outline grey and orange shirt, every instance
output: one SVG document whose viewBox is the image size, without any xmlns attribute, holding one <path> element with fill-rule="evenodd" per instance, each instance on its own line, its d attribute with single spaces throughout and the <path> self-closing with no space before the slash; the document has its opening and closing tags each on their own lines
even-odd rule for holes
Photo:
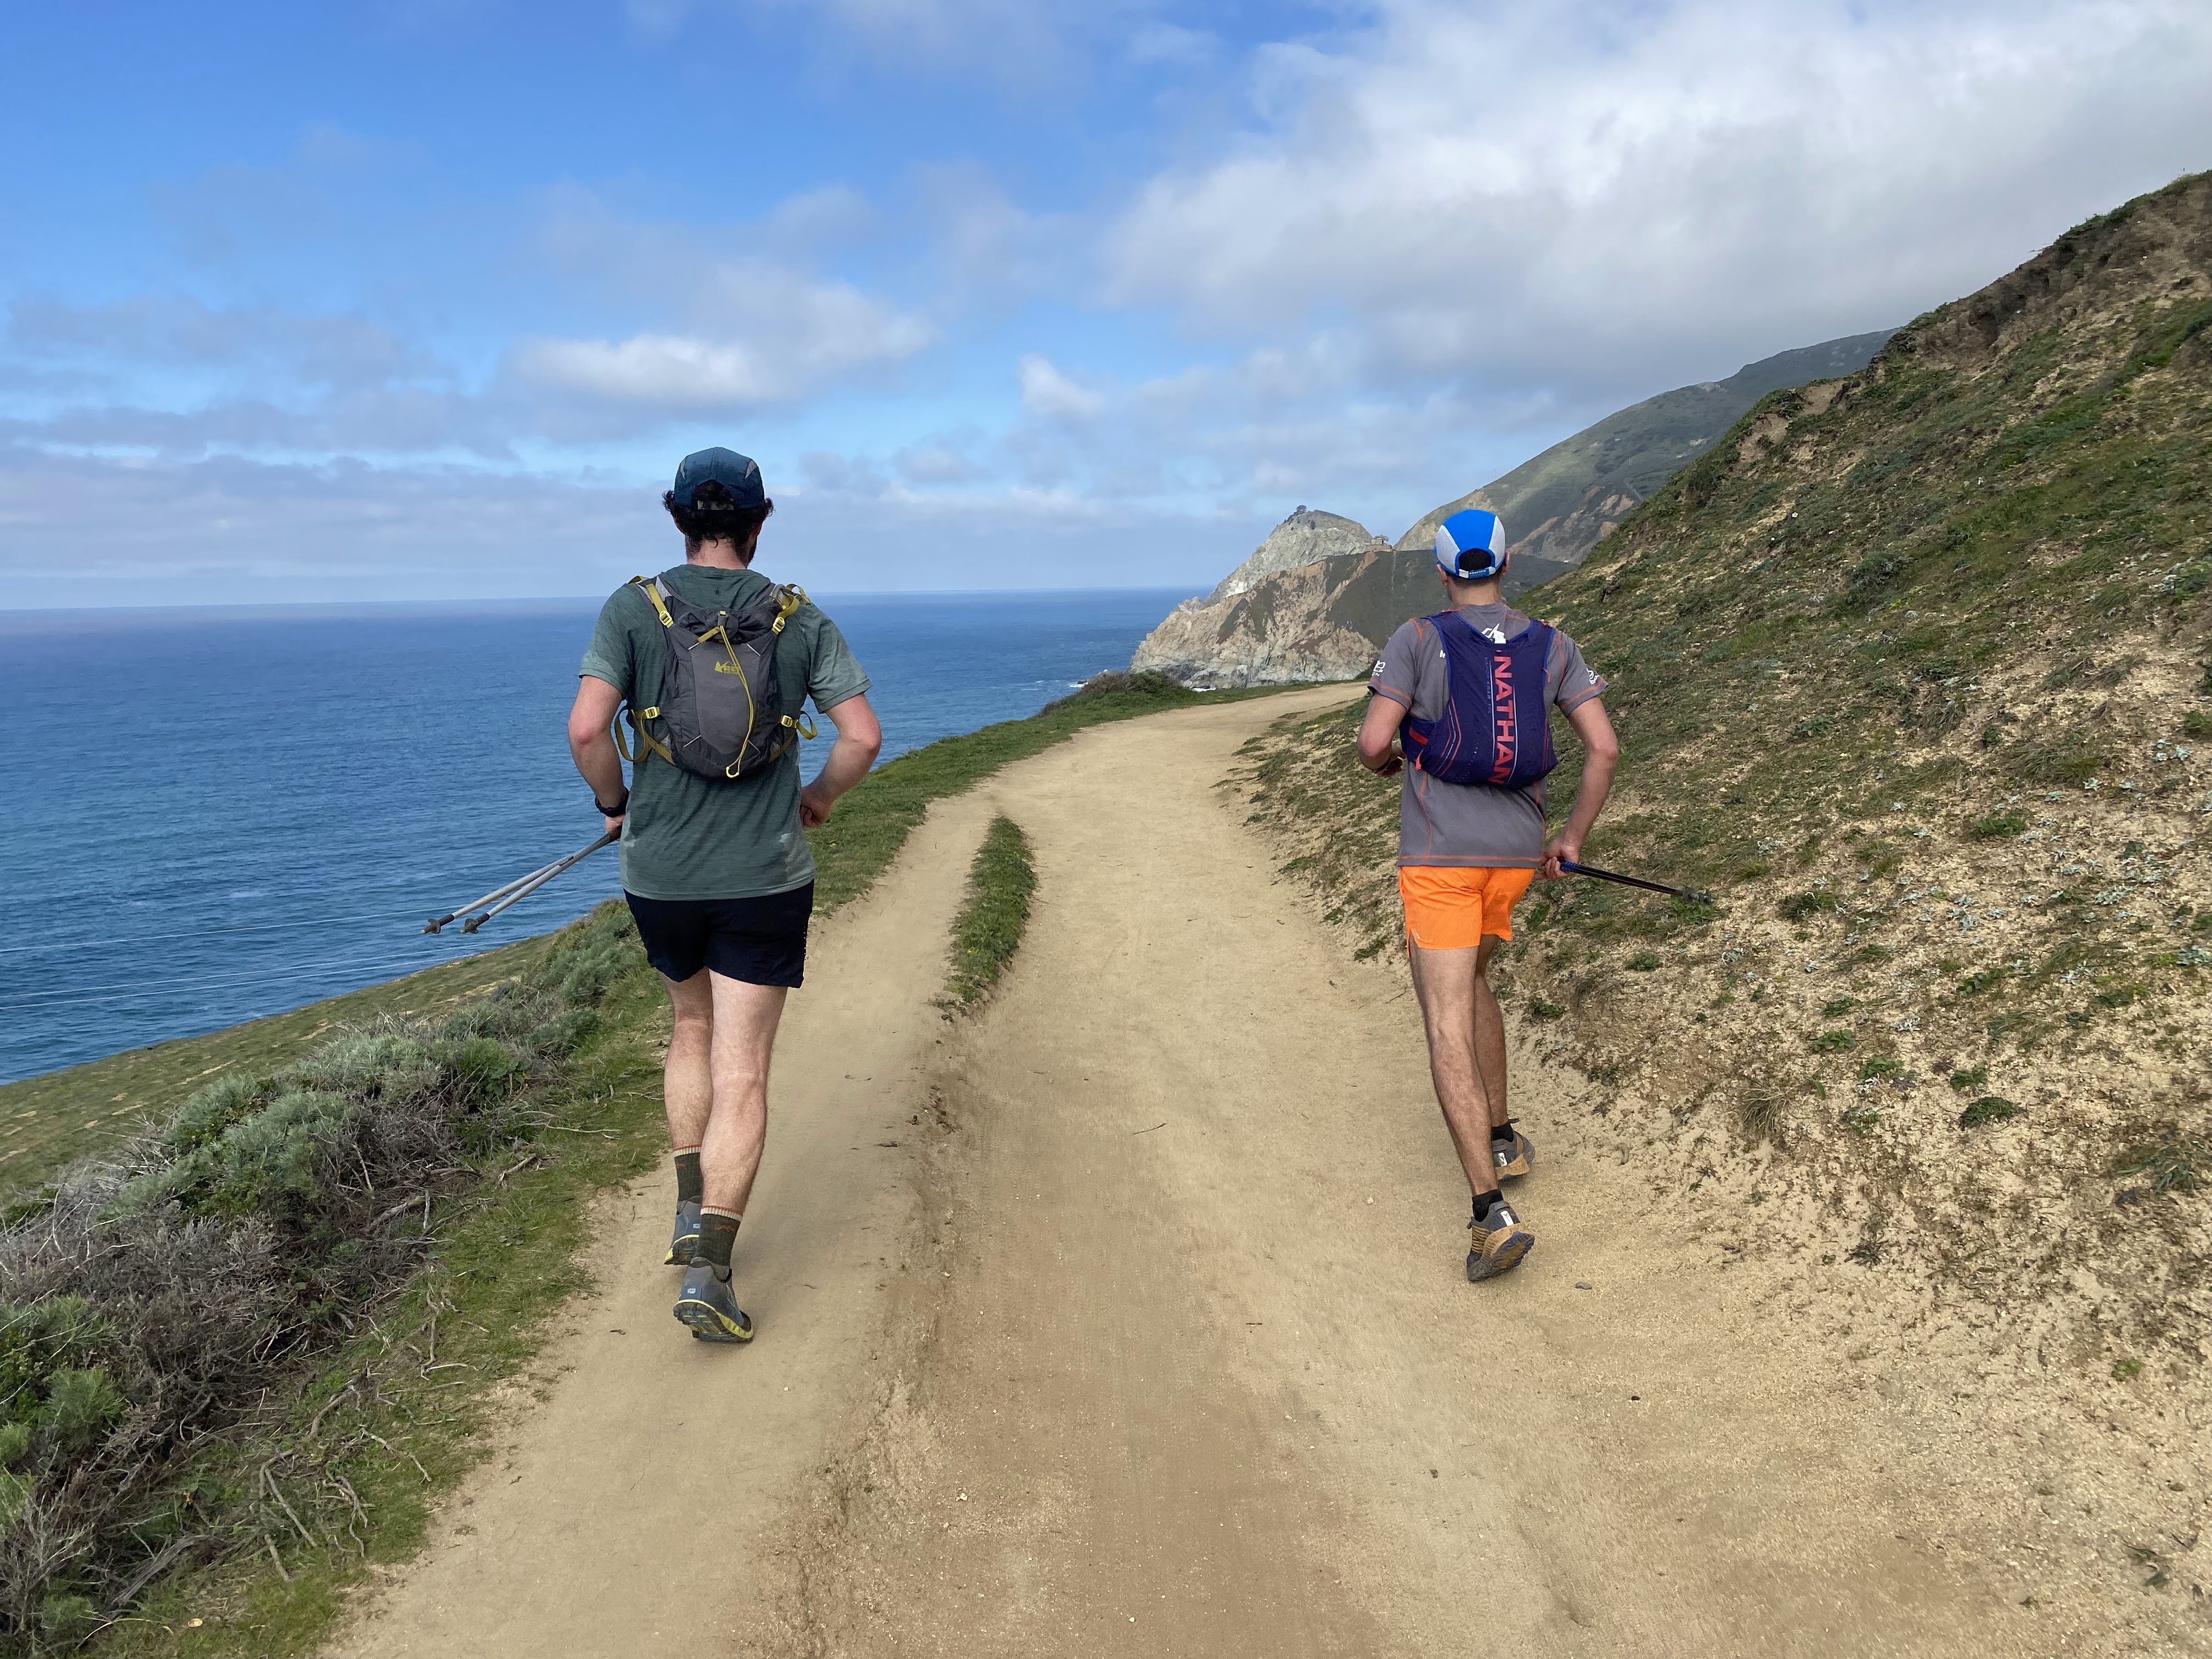
<svg viewBox="0 0 2212 1659">
<path fill-rule="evenodd" d="M 1400 866 L 1533 868 L 1541 860 L 1546 819 L 1546 792 L 1542 781 L 1521 788 L 1444 783 L 1409 765 L 1402 772 Z M 1437 628 L 1425 617 L 1402 623 L 1386 645 L 1368 684 L 1371 695 L 1388 698 L 1423 720 L 1442 718 L 1449 699 L 1449 669 Z M 1586 664 L 1576 642 L 1555 629 L 1546 671 L 1546 702 L 1567 711 L 1603 694 L 1607 683 Z M 1463 606 L 1459 612 L 1477 631 L 1502 644 L 1531 627 L 1531 619 L 1503 604 Z"/>
</svg>

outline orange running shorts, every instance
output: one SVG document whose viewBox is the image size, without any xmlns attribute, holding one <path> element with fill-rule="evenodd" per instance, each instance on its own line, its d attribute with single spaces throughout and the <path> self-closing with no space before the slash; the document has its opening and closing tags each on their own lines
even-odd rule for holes
<svg viewBox="0 0 2212 1659">
<path fill-rule="evenodd" d="M 1397 872 L 1408 940 L 1424 950 L 1474 949 L 1486 934 L 1506 940 L 1511 939 L 1510 913 L 1531 884 L 1536 872 L 1530 869 L 1443 866 L 1401 866 Z"/>
</svg>

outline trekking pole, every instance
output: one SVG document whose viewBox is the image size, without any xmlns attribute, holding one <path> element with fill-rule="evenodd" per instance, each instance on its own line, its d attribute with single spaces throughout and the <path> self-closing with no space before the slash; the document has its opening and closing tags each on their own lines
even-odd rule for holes
<svg viewBox="0 0 2212 1659">
<path fill-rule="evenodd" d="M 549 863 L 440 917 L 433 918 L 421 931 L 425 933 L 438 933 L 444 927 L 472 911 L 480 911 L 464 922 L 461 931 L 471 934 L 477 931 L 486 921 L 534 891 L 585 858 L 618 838 L 619 831 L 612 831 L 574 854 Z"/>
<path fill-rule="evenodd" d="M 425 933 L 439 933 L 442 927 L 477 908 L 501 899 L 546 874 L 554 867 L 549 863 L 536 870 L 441 916 L 431 919 L 421 931 Z"/>
<path fill-rule="evenodd" d="M 533 873 L 499 901 L 463 923 L 461 932 L 472 934 L 495 915 L 530 896 L 570 867 L 602 848 L 619 839 L 620 830 L 611 831 L 585 848 Z"/>
<path fill-rule="evenodd" d="M 1559 867 L 1565 872 L 1586 876 L 1707 905 L 1716 903 L 1712 895 L 1699 890 L 1672 886 L 1607 871 L 1571 860 L 1562 860 Z"/>
</svg>

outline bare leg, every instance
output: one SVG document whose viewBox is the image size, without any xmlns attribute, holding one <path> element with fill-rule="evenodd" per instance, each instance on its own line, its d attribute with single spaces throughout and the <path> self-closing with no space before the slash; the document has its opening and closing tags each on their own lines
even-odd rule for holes
<svg viewBox="0 0 2212 1659">
<path fill-rule="evenodd" d="M 1477 1060 L 1477 987 L 1480 982 L 1480 949 L 1428 950 L 1415 946 L 1409 950 L 1414 983 L 1424 1016 L 1435 1089 L 1451 1138 L 1474 1194 L 1494 1193 L 1498 1185 L 1489 1136 L 1492 1113 Z"/>
<path fill-rule="evenodd" d="M 769 1074 L 774 1042 L 787 993 L 786 988 L 759 986 L 708 973 L 712 992 L 712 1106 L 701 1141 L 705 1206 L 742 1216 L 757 1172 L 764 1146 Z"/>
<path fill-rule="evenodd" d="M 1477 951 L 1474 1004 L 1474 1041 L 1476 1063 L 1488 1104 L 1489 1121 L 1493 1127 L 1508 1121 L 1510 1114 L 1507 1089 L 1505 1038 L 1500 1005 L 1487 980 L 1487 969 L 1501 941 L 1496 936 L 1484 935 Z"/>
<path fill-rule="evenodd" d="M 708 973 L 703 969 L 689 980 L 678 982 L 662 976 L 673 1015 L 673 1024 L 664 1069 L 664 1100 L 672 1147 L 681 1150 L 700 1146 L 709 1120 L 712 1093 L 710 1056 L 714 1024 L 714 1007 Z"/>
</svg>

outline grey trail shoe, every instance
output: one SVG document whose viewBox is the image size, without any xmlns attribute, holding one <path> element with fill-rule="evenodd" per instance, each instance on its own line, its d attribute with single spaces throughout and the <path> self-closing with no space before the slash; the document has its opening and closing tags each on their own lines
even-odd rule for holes
<svg viewBox="0 0 2212 1659">
<path fill-rule="evenodd" d="M 1502 1200 L 1493 1204 L 1485 1217 L 1469 1223 L 1474 1245 L 1467 1258 L 1467 1277 L 1471 1283 L 1497 1277 L 1517 1267 L 1535 1243 L 1533 1232 L 1522 1224 L 1510 1205 Z"/>
<path fill-rule="evenodd" d="M 689 1266 L 693 1261 L 700 1233 L 702 1206 L 699 1201 L 682 1201 L 677 1206 L 673 1232 L 670 1247 L 664 1265 Z"/>
<path fill-rule="evenodd" d="M 690 1328 L 695 1339 L 711 1341 L 740 1343 L 750 1341 L 754 1334 L 753 1322 L 737 1304 L 726 1270 L 718 1270 L 705 1262 L 694 1262 L 687 1270 L 679 1298 L 673 1310 L 676 1319 Z"/>
<path fill-rule="evenodd" d="M 1533 1167 L 1533 1144 L 1516 1127 L 1509 1142 L 1492 1139 L 1491 1145 L 1497 1179 L 1502 1183 L 1528 1175 Z"/>
</svg>

